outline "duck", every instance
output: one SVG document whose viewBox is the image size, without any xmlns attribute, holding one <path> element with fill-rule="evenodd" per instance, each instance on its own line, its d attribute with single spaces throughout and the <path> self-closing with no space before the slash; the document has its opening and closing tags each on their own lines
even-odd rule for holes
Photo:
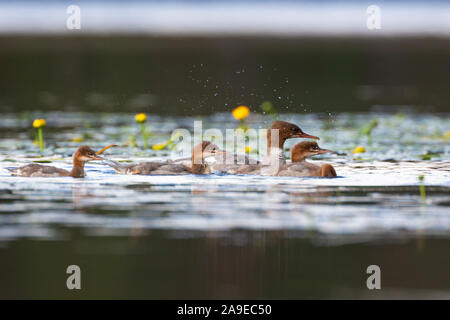
<svg viewBox="0 0 450 320">
<path fill-rule="evenodd" d="M 212 161 L 209 165 L 213 173 L 238 174 L 246 170 L 257 170 L 261 163 L 256 159 L 249 158 L 247 155 L 237 154 L 225 151 L 222 151 L 221 153 L 214 156 Z"/>
<path fill-rule="evenodd" d="M 177 161 L 170 161 L 156 162 L 158 161 L 130 164 L 124 165 L 112 160 L 105 160 L 105 163 L 114 169 L 118 174 L 137 175 L 175 175 L 198 174 L 209 174 L 211 171 L 208 165 L 205 161 L 206 158 L 222 152 L 218 146 L 208 141 L 203 141 L 197 144 L 193 149 L 190 163 L 188 163 Z"/>
<path fill-rule="evenodd" d="M 273 122 L 267 131 L 267 153 L 265 157 L 261 162 L 251 163 L 248 157 L 240 158 L 236 155 L 223 157 L 223 156 L 216 156 L 216 162 L 210 168 L 215 172 L 231 174 L 246 174 L 269 175 L 276 175 L 279 171 L 286 163 L 283 150 L 286 139 L 297 138 L 306 138 L 319 140 L 321 138 L 306 133 L 297 125 L 289 122 L 277 120 Z M 240 159 L 240 162 L 235 161 Z"/>
<path fill-rule="evenodd" d="M 331 150 L 320 148 L 316 141 L 305 141 L 295 144 L 291 150 L 291 163 L 284 165 L 278 173 L 277 176 L 315 177 L 325 177 L 329 178 L 338 176 L 333 166 L 329 164 L 325 164 L 320 166 L 306 161 L 307 158 L 315 155 L 334 152 Z"/>
<path fill-rule="evenodd" d="M 36 163 L 30 164 L 17 168 L 7 169 L 12 172 L 12 176 L 31 177 L 65 177 L 82 178 L 86 176 L 84 169 L 85 162 L 96 160 L 105 160 L 97 154 L 102 152 L 106 149 L 112 146 L 109 146 L 104 148 L 98 152 L 96 152 L 87 146 L 81 146 L 76 151 L 73 156 L 73 166 L 71 171 L 70 171 L 52 166 L 41 165 Z"/>
</svg>

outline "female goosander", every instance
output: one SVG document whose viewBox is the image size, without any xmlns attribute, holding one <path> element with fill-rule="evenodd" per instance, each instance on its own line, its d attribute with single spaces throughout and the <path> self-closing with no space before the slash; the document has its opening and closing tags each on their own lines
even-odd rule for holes
<svg viewBox="0 0 450 320">
<path fill-rule="evenodd" d="M 263 162 L 263 166 L 261 168 L 261 174 L 266 175 L 276 175 L 282 166 L 286 164 L 283 150 L 285 141 L 291 138 L 307 138 L 320 140 L 318 136 L 313 136 L 303 132 L 301 128 L 294 124 L 283 121 L 275 121 L 269 128 L 267 134 L 267 155 Z"/>
<path fill-rule="evenodd" d="M 34 177 L 50 177 L 69 176 L 75 178 L 80 178 L 85 177 L 84 166 L 87 161 L 96 160 L 104 160 L 104 158 L 98 156 L 96 152 L 91 149 L 87 146 L 82 146 L 73 154 L 73 166 L 71 171 L 69 171 L 59 168 L 51 166 L 46 166 L 34 163 L 26 165 L 25 166 L 13 169 L 7 169 L 11 171 L 13 176 Z M 100 153 L 108 147 L 104 147 L 99 153 Z"/>
<path fill-rule="evenodd" d="M 294 124 L 283 121 L 274 121 L 267 131 L 267 154 L 261 163 L 257 162 L 252 165 L 247 157 L 244 163 L 240 162 L 229 162 L 229 159 L 233 160 L 233 157 L 216 156 L 216 163 L 211 166 L 213 171 L 231 174 L 250 174 L 275 175 L 279 172 L 280 168 L 286 164 L 283 149 L 285 141 L 292 138 L 302 138 L 319 139 L 319 137 L 313 136 L 303 132 L 301 128 Z M 234 155 L 234 161 L 238 158 Z"/>
<path fill-rule="evenodd" d="M 336 177 L 336 172 L 333 166 L 326 164 L 321 166 L 305 161 L 305 158 L 320 154 L 334 152 L 326 149 L 321 149 L 316 142 L 310 141 L 304 141 L 306 142 L 297 143 L 291 150 L 291 159 L 292 163 L 287 164 L 283 167 L 277 175 L 280 176 L 312 177 Z"/>
<path fill-rule="evenodd" d="M 181 162 L 176 164 L 176 161 L 154 162 L 148 162 L 124 165 L 112 160 L 106 160 L 105 163 L 113 168 L 117 173 L 133 175 L 173 175 L 196 174 L 205 174 L 210 173 L 210 169 L 204 160 L 206 158 L 222 152 L 216 145 L 208 141 L 204 141 L 193 147 L 191 160 L 189 164 Z"/>
</svg>

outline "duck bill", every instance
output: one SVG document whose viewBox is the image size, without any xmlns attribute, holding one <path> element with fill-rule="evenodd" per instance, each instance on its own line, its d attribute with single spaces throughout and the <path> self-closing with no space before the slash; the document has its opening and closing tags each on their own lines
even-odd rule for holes
<svg viewBox="0 0 450 320">
<path fill-rule="evenodd" d="M 100 155 L 101 154 L 108 149 L 112 147 L 119 147 L 118 145 L 112 144 L 110 145 L 109 145 L 103 148 L 96 152 L 96 155 Z M 103 159 L 102 157 L 101 159 Z M 98 158 L 97 160 L 99 160 Z"/>
<path fill-rule="evenodd" d="M 88 158 L 92 161 L 95 160 L 106 160 L 102 157 L 98 156 L 92 156 Z"/>
<path fill-rule="evenodd" d="M 320 140 L 320 138 L 316 136 L 310 135 L 306 133 L 302 133 L 297 136 L 299 138 L 304 138 L 313 139 Z"/>
<path fill-rule="evenodd" d="M 327 149 L 320 149 L 318 152 L 318 154 L 331 153 L 334 151 Z"/>
</svg>

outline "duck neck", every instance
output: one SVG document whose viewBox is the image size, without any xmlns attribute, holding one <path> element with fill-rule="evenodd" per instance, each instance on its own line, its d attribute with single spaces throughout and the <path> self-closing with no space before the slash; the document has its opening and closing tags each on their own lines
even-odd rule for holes
<svg viewBox="0 0 450 320">
<path fill-rule="evenodd" d="M 277 129 L 269 129 L 267 133 L 267 155 L 270 156 L 273 151 L 272 150 L 272 149 L 277 150 L 283 150 L 284 144 L 286 139 L 280 136 L 279 135 L 279 130 Z M 274 131 L 273 133 L 272 135 L 272 131 Z"/>
<path fill-rule="evenodd" d="M 84 162 L 75 157 L 74 156 L 73 162 L 73 166 L 71 171 L 69 175 L 75 178 L 81 178 L 85 176 L 84 167 Z"/>
<path fill-rule="evenodd" d="M 306 156 L 303 154 L 296 154 L 291 156 L 291 162 L 296 162 L 294 163 L 303 162 L 306 160 Z"/>
<path fill-rule="evenodd" d="M 193 154 L 192 156 L 192 160 L 191 171 L 193 174 L 203 174 L 206 170 L 207 166 L 204 162 L 203 158 L 201 156 Z"/>
</svg>

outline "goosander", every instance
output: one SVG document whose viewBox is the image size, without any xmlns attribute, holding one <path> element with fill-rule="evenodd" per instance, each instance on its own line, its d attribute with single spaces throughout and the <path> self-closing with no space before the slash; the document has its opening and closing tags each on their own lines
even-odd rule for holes
<svg viewBox="0 0 450 320">
<path fill-rule="evenodd" d="M 236 174 L 240 174 L 244 170 L 256 170 L 260 167 L 260 162 L 255 159 L 251 159 L 246 155 L 236 154 L 224 151 L 221 152 L 221 153 L 214 156 L 214 162 L 210 164 L 212 172 L 219 173 Z"/>
<path fill-rule="evenodd" d="M 306 138 L 320 140 L 320 138 L 303 132 L 301 128 L 294 124 L 288 122 L 282 121 L 275 121 L 269 128 L 267 134 L 267 156 L 274 155 L 281 155 L 284 160 L 283 150 L 284 144 L 287 139 L 294 138 Z M 278 129 L 278 136 L 276 136 L 276 132 Z M 275 145 L 272 144 L 275 143 Z"/>
<path fill-rule="evenodd" d="M 210 173 L 210 169 L 204 160 L 206 158 L 222 152 L 216 145 L 208 141 L 204 141 L 193 147 L 190 163 L 172 161 L 158 162 L 148 162 L 124 165 L 112 160 L 106 160 L 105 163 L 114 169 L 118 174 L 141 175 L 173 175 L 196 174 L 205 174 Z"/>
<path fill-rule="evenodd" d="M 229 159 L 233 160 L 233 157 L 216 156 L 216 163 L 211 166 L 213 171 L 231 174 L 248 174 L 271 175 L 276 175 L 279 171 L 286 163 L 283 151 L 284 144 L 287 139 L 296 138 L 302 138 L 319 139 L 319 137 L 310 135 L 303 132 L 301 128 L 294 124 L 284 121 L 274 121 L 267 131 L 267 154 L 262 162 L 250 163 L 247 157 L 244 162 L 236 162 L 237 156 L 234 155 L 235 162 L 228 163 Z"/>
<path fill-rule="evenodd" d="M 321 166 L 305 161 L 305 158 L 320 154 L 334 152 L 327 149 L 321 149 L 316 142 L 310 141 L 306 141 L 295 144 L 291 151 L 291 160 L 292 162 L 283 166 L 280 171 L 277 175 L 280 176 L 314 177 L 336 177 L 336 172 L 333 166 L 329 164 L 326 164 Z"/>
<path fill-rule="evenodd" d="M 47 166 L 33 163 L 34 164 L 29 164 L 22 167 L 11 169 L 7 169 L 11 171 L 13 176 L 32 177 L 60 177 L 69 176 L 75 178 L 81 178 L 85 177 L 84 166 L 86 162 L 94 160 L 104 160 L 104 158 L 98 156 L 97 153 L 87 146 L 82 146 L 73 154 L 73 166 L 71 171 L 69 171 L 59 168 L 51 166 Z M 100 153 L 109 147 L 106 147 L 99 151 Z"/>
</svg>

